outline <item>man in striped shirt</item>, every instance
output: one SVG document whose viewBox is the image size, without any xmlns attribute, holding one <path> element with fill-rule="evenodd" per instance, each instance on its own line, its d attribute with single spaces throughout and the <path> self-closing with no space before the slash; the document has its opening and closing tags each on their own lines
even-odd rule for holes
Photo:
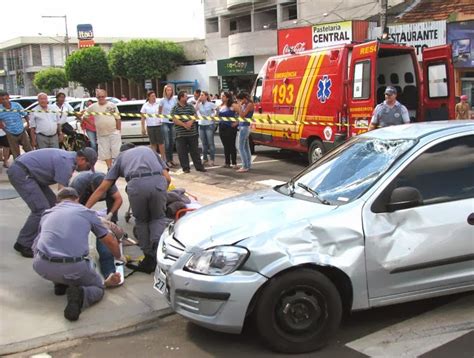
<svg viewBox="0 0 474 358">
<path fill-rule="evenodd" d="M 197 171 L 206 172 L 199 155 L 198 144 L 198 126 L 197 121 L 181 117 L 173 118 L 173 121 L 176 126 L 176 147 L 181 167 L 185 173 L 190 173 L 190 163 L 188 154 L 191 155 L 192 160 Z M 187 93 L 181 90 L 178 94 L 178 102 L 171 111 L 170 115 L 187 116 L 195 116 L 196 114 L 194 107 L 187 103 Z"/>
</svg>

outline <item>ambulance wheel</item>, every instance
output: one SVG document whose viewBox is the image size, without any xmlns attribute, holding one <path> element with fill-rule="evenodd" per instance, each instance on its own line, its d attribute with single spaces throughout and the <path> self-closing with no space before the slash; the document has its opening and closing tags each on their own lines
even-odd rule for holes
<svg viewBox="0 0 474 358">
<path fill-rule="evenodd" d="M 323 155 L 325 151 L 322 141 L 318 139 L 316 139 L 311 142 L 308 153 L 308 159 L 310 165 L 320 159 Z"/>
<path fill-rule="evenodd" d="M 309 269 L 301 269 L 289 272 L 271 279 L 260 296 L 254 311 L 256 325 L 259 335 L 270 348 L 278 352 L 289 353 L 302 353 L 314 351 L 323 347 L 339 327 L 342 315 L 342 307 L 341 298 L 338 291 L 332 282 L 323 274 L 317 271 Z"/>
</svg>

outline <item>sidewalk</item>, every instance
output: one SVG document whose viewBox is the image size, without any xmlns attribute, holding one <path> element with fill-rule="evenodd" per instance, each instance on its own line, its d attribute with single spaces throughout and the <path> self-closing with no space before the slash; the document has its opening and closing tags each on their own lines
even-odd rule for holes
<svg viewBox="0 0 474 358">
<path fill-rule="evenodd" d="M 20 352 L 69 340 L 95 336 L 150 322 L 170 312 L 165 299 L 152 288 L 153 276 L 137 272 L 128 278 L 122 287 L 107 290 L 102 301 L 84 311 L 77 322 L 68 322 L 62 314 L 66 303 L 66 296 L 54 296 L 53 284 L 38 276 L 32 269 L 32 260 L 20 256 L 13 248 L 17 233 L 25 221 L 29 211 L 26 205 L 13 189 L 8 180 L 5 168 L 0 174 L 0 249 L 3 255 L 0 264 L 0 355 Z M 228 197 L 236 195 L 244 188 L 231 185 L 226 188 L 221 185 L 215 185 L 215 181 L 207 174 L 201 175 L 194 172 L 184 175 L 172 174 L 173 184 L 178 188 L 183 187 L 198 198 L 199 202 L 204 205 Z M 125 190 L 125 182 L 122 178 L 117 184 L 123 196 L 124 202 L 119 214 L 119 222 L 132 237 L 133 219 L 126 225 L 124 215 L 129 205 Z M 137 246 L 125 247 L 125 253 L 133 257 L 141 256 L 141 252 Z M 105 166 L 98 165 L 96 170 L 105 172 Z M 103 207 L 97 204 L 95 208 Z"/>
</svg>

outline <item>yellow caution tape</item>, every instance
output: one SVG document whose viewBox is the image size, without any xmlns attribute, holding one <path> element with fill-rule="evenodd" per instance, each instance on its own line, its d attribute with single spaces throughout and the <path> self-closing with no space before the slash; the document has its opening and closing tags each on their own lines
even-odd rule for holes
<svg viewBox="0 0 474 358">
<path fill-rule="evenodd" d="M 153 114 L 126 113 L 112 112 L 73 112 L 75 111 L 68 112 L 64 111 L 62 112 L 50 110 L 22 110 L 0 109 L 0 112 L 10 112 L 47 113 L 73 115 L 107 115 L 111 116 L 116 115 L 123 117 L 142 118 L 142 117 L 155 118 L 177 119 L 192 120 L 209 120 L 217 122 L 244 122 L 258 124 L 275 124 L 290 125 L 294 124 L 298 125 L 302 124 L 307 125 L 334 126 L 362 128 L 366 128 L 369 126 L 364 124 L 350 125 L 347 123 L 339 123 L 323 122 L 315 120 L 308 120 L 300 121 L 276 119 L 251 118 L 233 117 L 207 116 L 175 115 Z"/>
</svg>

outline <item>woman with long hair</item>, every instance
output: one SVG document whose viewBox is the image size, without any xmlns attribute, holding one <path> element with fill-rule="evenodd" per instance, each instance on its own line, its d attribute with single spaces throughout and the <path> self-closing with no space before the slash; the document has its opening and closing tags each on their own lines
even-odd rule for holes
<svg viewBox="0 0 474 358">
<path fill-rule="evenodd" d="M 250 131 L 250 123 L 245 121 L 239 121 L 239 151 L 242 162 L 242 167 L 236 171 L 240 173 L 248 172 L 251 167 L 251 153 L 249 141 Z M 252 118 L 254 111 L 254 106 L 253 102 L 247 92 L 241 92 L 237 95 L 237 99 L 240 103 L 239 109 L 238 113 L 240 118 Z"/>
<path fill-rule="evenodd" d="M 234 122 L 225 120 L 221 120 L 219 123 L 219 135 L 222 142 L 224 148 L 225 162 L 224 167 L 229 168 L 233 167 L 234 168 L 238 168 L 237 163 L 237 154 L 236 145 L 237 128 L 238 122 Z M 228 92 L 222 92 L 221 97 L 222 103 L 219 109 L 218 117 L 236 117 L 235 104 L 232 95 Z"/>
<path fill-rule="evenodd" d="M 141 125 L 142 135 L 148 135 L 150 142 L 150 146 L 155 152 L 159 153 L 164 161 L 166 160 L 165 148 L 164 143 L 163 135 L 161 130 L 162 122 L 160 118 L 149 116 L 147 115 L 154 115 L 158 114 L 159 110 L 159 104 L 157 100 L 156 92 L 151 90 L 147 92 L 147 101 L 143 105 L 140 111 L 142 115 L 141 121 Z"/>
<path fill-rule="evenodd" d="M 177 165 L 173 160 L 173 153 L 175 137 L 175 126 L 173 120 L 166 118 L 162 118 L 162 128 L 161 128 L 164 141 L 166 161 L 167 167 L 174 167 Z M 173 95 L 173 88 L 171 84 L 164 85 L 163 93 L 163 97 L 160 102 L 159 109 L 159 114 L 169 115 L 174 107 L 177 103 L 176 99 Z"/>
<path fill-rule="evenodd" d="M 203 148 L 203 164 L 206 165 L 214 166 L 215 156 L 215 147 L 214 138 L 215 124 L 213 120 L 201 119 L 200 118 L 199 122 L 199 136 L 201 140 Z M 216 111 L 216 105 L 211 101 L 209 93 L 206 91 L 202 91 L 200 96 L 195 106 L 196 111 L 198 115 L 203 116 L 214 116 Z"/>
</svg>

